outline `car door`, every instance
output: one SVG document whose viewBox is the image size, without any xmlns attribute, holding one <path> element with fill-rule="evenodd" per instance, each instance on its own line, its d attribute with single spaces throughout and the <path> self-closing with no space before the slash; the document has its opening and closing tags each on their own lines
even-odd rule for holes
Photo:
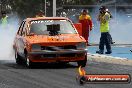
<svg viewBox="0 0 132 88">
<path fill-rule="evenodd" d="M 23 56 L 24 48 L 24 40 L 23 40 L 25 36 L 24 35 L 23 31 L 24 31 L 25 22 L 24 20 L 19 28 L 18 32 L 17 33 L 16 39 L 15 40 L 17 48 L 17 51 L 20 56 Z"/>
</svg>

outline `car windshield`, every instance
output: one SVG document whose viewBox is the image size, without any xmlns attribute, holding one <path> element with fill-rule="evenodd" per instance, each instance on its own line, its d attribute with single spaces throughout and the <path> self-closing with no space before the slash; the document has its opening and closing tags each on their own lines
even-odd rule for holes
<svg viewBox="0 0 132 88">
<path fill-rule="evenodd" d="M 49 31 L 50 32 L 48 28 L 52 28 L 48 26 L 58 25 L 57 26 L 59 25 L 59 28 L 58 26 L 59 30 L 57 30 L 58 34 L 76 34 L 77 33 L 73 26 L 72 25 L 68 20 L 34 20 L 36 21 L 31 21 L 31 25 L 30 28 L 29 33 L 33 33 L 39 35 L 49 35 Z M 54 28 L 56 27 L 51 27 Z M 56 29 L 51 29 L 54 30 Z"/>
</svg>

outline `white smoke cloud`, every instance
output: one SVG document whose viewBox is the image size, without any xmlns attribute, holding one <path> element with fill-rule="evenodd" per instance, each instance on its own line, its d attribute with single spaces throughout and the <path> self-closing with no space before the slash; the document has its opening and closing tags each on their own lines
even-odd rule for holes
<svg viewBox="0 0 132 88">
<path fill-rule="evenodd" d="M 0 60 L 8 60 L 6 59 L 10 60 L 14 60 L 13 44 L 14 38 L 18 29 L 18 25 L 19 21 L 17 15 L 13 14 L 8 14 L 8 25 L 7 25 L 3 27 L 1 23 L 0 28 L 0 42 L 1 40 L 0 45 Z"/>
</svg>

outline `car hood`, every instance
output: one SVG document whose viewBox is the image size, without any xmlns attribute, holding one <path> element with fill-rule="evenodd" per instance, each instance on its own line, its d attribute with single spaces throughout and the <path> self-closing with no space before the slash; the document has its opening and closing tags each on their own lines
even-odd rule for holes
<svg viewBox="0 0 132 88">
<path fill-rule="evenodd" d="M 62 35 L 53 36 L 41 35 L 27 36 L 26 39 L 29 43 L 33 43 L 34 45 L 34 43 L 38 44 L 42 44 L 46 43 L 49 44 L 53 44 L 58 43 L 56 44 L 62 43 L 66 43 L 64 44 L 72 42 L 71 43 L 83 42 L 86 42 L 84 38 L 81 36 L 78 35 L 80 34 L 60 34 Z"/>
</svg>

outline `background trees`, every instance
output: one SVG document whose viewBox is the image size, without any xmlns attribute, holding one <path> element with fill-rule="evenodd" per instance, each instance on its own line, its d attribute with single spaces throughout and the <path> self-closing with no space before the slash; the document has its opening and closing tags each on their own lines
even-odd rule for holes
<svg viewBox="0 0 132 88">
<path fill-rule="evenodd" d="M 45 0 L 0 0 L 0 10 L 6 10 L 8 12 L 16 12 L 20 15 L 18 16 L 25 17 L 31 17 L 35 16 L 36 12 L 40 10 L 43 10 L 44 12 L 45 8 Z M 100 3 L 108 2 L 109 1 L 114 1 L 112 0 L 56 0 L 57 2 L 57 8 L 59 8 L 63 6 L 64 5 L 92 5 Z M 47 12 L 46 15 L 48 16 L 52 16 L 52 6 L 53 0 L 46 0 L 46 4 L 47 8 L 46 7 Z M 120 3 L 125 4 L 132 3 L 132 1 L 130 0 L 114 0 L 118 3 L 116 4 Z"/>
<path fill-rule="evenodd" d="M 25 17 L 31 17 L 35 15 L 38 10 L 43 10 L 44 12 L 45 8 L 45 0 L 1 0 L 2 2 L 6 1 L 6 6 L 7 4 L 11 7 L 10 11 L 17 12 L 20 16 Z M 57 8 L 60 7 L 62 7 L 62 5 L 82 5 L 80 4 L 86 5 L 95 3 L 96 0 L 56 0 L 57 2 Z M 52 16 L 52 6 L 53 0 L 46 0 L 46 4 L 47 8 L 46 7 L 47 11 L 47 16 Z"/>
</svg>

